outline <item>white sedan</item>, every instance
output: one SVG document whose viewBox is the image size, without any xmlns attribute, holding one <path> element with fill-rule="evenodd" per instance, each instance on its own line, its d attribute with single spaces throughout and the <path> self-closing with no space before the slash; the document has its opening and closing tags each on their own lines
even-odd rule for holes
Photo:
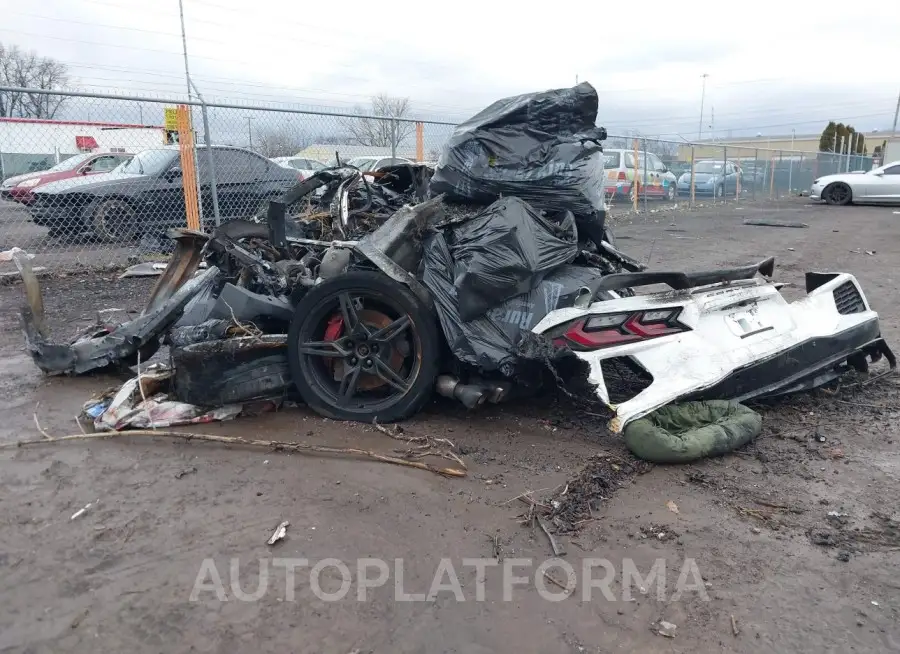
<svg viewBox="0 0 900 654">
<path fill-rule="evenodd" d="M 900 204 L 900 161 L 895 161 L 869 171 L 858 171 L 824 176 L 814 180 L 810 192 L 810 198 L 814 200 L 822 200 L 831 205 L 846 205 L 852 203 L 871 203 Z"/>
<path fill-rule="evenodd" d="M 292 169 L 298 171 L 299 180 L 302 181 L 319 171 L 327 167 L 317 160 L 305 158 L 284 156 L 272 158 L 271 160 L 284 168 Z"/>
</svg>

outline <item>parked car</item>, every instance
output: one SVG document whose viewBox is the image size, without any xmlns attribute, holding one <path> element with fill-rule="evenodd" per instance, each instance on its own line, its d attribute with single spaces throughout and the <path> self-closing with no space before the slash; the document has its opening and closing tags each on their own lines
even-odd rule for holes
<svg viewBox="0 0 900 654">
<path fill-rule="evenodd" d="M 299 180 L 302 181 L 311 176 L 320 170 L 326 168 L 326 165 L 313 159 L 293 156 L 295 157 L 277 157 L 270 159 L 274 162 L 283 167 L 294 170 L 299 171 Z"/>
<path fill-rule="evenodd" d="M 636 159 L 634 151 L 622 149 L 605 149 L 603 153 L 605 174 L 604 189 L 605 194 L 617 197 L 632 197 L 633 187 L 637 185 L 639 198 L 645 193 L 647 198 L 674 199 L 676 194 L 676 177 L 660 159 L 653 153 L 638 152 Z"/>
<path fill-rule="evenodd" d="M 31 205 L 34 200 L 33 192 L 37 188 L 52 182 L 109 172 L 121 164 L 128 161 L 134 156 L 129 153 L 93 152 L 73 156 L 64 160 L 52 167 L 46 170 L 14 176 L 4 180 L 0 188 L 0 198 L 16 201 L 26 205 Z"/>
<path fill-rule="evenodd" d="M 858 203 L 900 204 L 900 161 L 894 161 L 866 172 L 861 171 L 823 176 L 814 180 L 810 192 L 810 198 L 814 200 L 824 200 L 827 204 L 842 205 Z"/>
<path fill-rule="evenodd" d="M 92 230 L 97 237 L 108 242 L 129 240 L 140 234 L 186 224 L 183 179 L 178 146 L 165 146 L 160 148 L 144 150 L 112 172 L 89 177 L 52 182 L 37 190 L 31 210 L 33 222 L 49 228 L 51 236 Z M 212 151 L 220 213 L 223 218 L 247 217 L 261 211 L 269 200 L 276 198 L 297 182 L 296 174 L 251 151 L 233 147 L 213 146 Z M 204 217 L 209 221 L 213 215 L 207 154 L 205 147 L 199 146 L 197 156 L 198 168 Z"/>
<path fill-rule="evenodd" d="M 362 172 L 374 172 L 383 168 L 394 165 L 415 164 L 415 161 L 400 157 L 359 156 L 342 162 L 344 164 L 358 168 Z"/>
<path fill-rule="evenodd" d="M 736 195 L 740 168 L 737 163 L 733 161 L 711 160 L 695 161 L 694 170 L 694 195 L 707 195 L 717 198 L 722 197 L 727 194 Z M 691 176 L 690 171 L 682 174 L 677 183 L 677 191 L 679 195 L 691 195 Z"/>
</svg>

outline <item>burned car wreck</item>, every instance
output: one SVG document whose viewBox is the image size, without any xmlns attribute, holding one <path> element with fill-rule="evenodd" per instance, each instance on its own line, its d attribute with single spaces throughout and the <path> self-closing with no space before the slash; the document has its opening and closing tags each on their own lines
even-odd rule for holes
<svg viewBox="0 0 900 654">
<path fill-rule="evenodd" d="M 169 346 L 175 369 L 175 392 L 180 401 L 209 405 L 291 394 L 322 415 L 343 420 L 392 422 L 417 413 L 435 392 L 474 407 L 538 389 L 549 366 L 557 383 L 586 379 L 596 402 L 607 406 L 613 432 L 671 402 L 698 399 L 748 400 L 811 389 L 884 357 L 893 368 L 897 361 L 881 336 L 878 319 L 855 278 L 847 273 L 808 273 L 806 297 L 789 303 L 773 280 L 774 259 L 740 267 L 702 272 L 651 271 L 618 249 L 607 225 L 602 188 L 602 128 L 596 127 L 598 93 L 587 83 L 572 88 L 528 94 L 498 101 L 458 127 L 435 168 L 399 165 L 373 180 L 346 165 L 318 172 L 269 205 L 266 215 L 228 222 L 209 235 L 174 229 L 176 250 L 140 318 L 86 335 L 69 346 L 50 343 L 42 327 L 39 288 L 27 285 L 29 304 L 23 313 L 28 348 L 45 372 L 78 373 L 137 356 L 148 358 L 161 343 Z M 214 380 L 239 364 L 242 373 L 228 375 L 229 390 Z M 667 289 L 639 293 L 654 284 Z"/>
</svg>

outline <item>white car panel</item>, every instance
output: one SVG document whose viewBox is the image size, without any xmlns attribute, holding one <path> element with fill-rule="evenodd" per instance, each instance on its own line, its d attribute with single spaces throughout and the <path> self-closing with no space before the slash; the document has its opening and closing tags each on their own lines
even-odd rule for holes
<svg viewBox="0 0 900 654">
<path fill-rule="evenodd" d="M 675 291 L 596 302 L 586 309 L 573 308 L 554 311 L 544 318 L 532 331 L 542 333 L 569 322 L 598 314 L 616 314 L 642 310 L 682 308 L 678 321 L 690 331 L 589 351 L 576 351 L 575 355 L 590 366 L 589 382 L 596 385 L 597 396 L 616 413 L 608 425 L 613 432 L 621 432 L 628 423 L 674 401 L 713 387 L 735 372 L 771 358 L 812 339 L 830 337 L 874 321 L 876 329 L 878 319 L 852 275 L 840 273 L 796 302 L 788 303 L 774 284 L 760 278 L 681 291 Z M 611 403 L 601 363 L 615 357 L 628 357 L 654 377 L 651 384 L 626 401 L 616 404 Z M 832 291 L 850 281 L 859 293 L 863 305 L 858 313 L 840 314 Z"/>
</svg>

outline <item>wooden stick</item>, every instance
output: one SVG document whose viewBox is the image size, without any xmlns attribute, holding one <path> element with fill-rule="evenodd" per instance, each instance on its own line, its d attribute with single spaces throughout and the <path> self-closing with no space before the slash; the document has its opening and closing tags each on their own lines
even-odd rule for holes
<svg viewBox="0 0 900 654">
<path fill-rule="evenodd" d="M 879 405 L 850 401 L 835 399 L 831 399 L 831 401 L 842 404 L 859 407 L 866 408 L 878 409 L 883 410 L 900 410 L 900 407 Z"/>
<path fill-rule="evenodd" d="M 39 422 L 37 415 L 37 411 L 40 405 L 40 402 L 38 402 L 33 413 L 33 417 L 35 425 L 38 431 L 45 439 L 52 440 L 52 438 L 42 427 Z"/>
<path fill-rule="evenodd" d="M 889 375 L 896 373 L 895 369 L 892 368 L 888 370 L 878 374 L 865 380 L 844 385 L 841 387 L 845 388 L 857 386 L 865 386 Z"/>
<path fill-rule="evenodd" d="M 548 580 L 565 591 L 570 592 L 572 591 L 568 586 L 563 584 L 552 576 L 546 571 L 543 571 L 543 576 Z"/>
<path fill-rule="evenodd" d="M 565 550 L 561 547 L 539 516 L 535 513 L 535 517 L 538 525 L 545 534 L 550 542 L 553 552 L 555 556 L 560 556 L 565 554 Z"/>
<path fill-rule="evenodd" d="M 118 436 L 140 436 L 177 438 L 189 441 L 195 440 L 214 442 L 231 445 L 241 445 L 255 447 L 262 447 L 276 451 L 299 452 L 315 452 L 319 453 L 353 455 L 370 458 L 382 462 L 425 470 L 448 477 L 466 477 L 466 471 L 454 468 L 442 467 L 415 461 L 411 461 L 356 448 L 343 448 L 277 441 L 270 441 L 228 436 L 174 431 L 128 430 L 119 432 L 106 432 L 87 434 L 76 434 L 53 438 L 48 436 L 42 439 L 26 440 L 0 444 L 0 449 L 75 440 L 110 438 Z"/>
<path fill-rule="evenodd" d="M 738 636 L 740 632 L 737 625 L 736 620 L 733 614 L 729 617 L 731 617 L 731 624 L 734 637 Z"/>
</svg>

